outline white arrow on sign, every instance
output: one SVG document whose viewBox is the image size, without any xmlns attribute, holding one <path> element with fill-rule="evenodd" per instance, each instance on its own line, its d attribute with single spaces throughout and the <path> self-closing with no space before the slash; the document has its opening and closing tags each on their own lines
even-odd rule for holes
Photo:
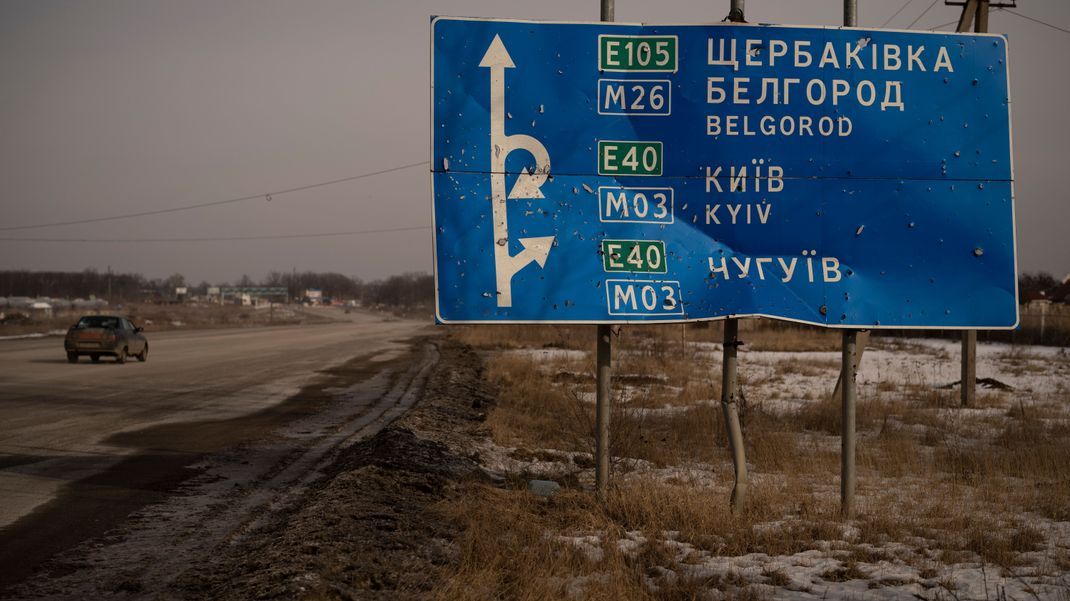
<svg viewBox="0 0 1070 601">
<path fill-rule="evenodd" d="M 544 145 L 533 137 L 522 134 L 506 135 L 504 126 L 505 118 L 505 98 L 504 77 L 505 69 L 516 67 L 500 38 L 496 34 L 479 65 L 490 69 L 490 95 L 491 105 L 490 128 L 491 178 L 497 294 L 498 307 L 512 307 L 511 281 L 516 273 L 532 262 L 544 267 L 555 238 L 554 236 L 518 239 L 524 250 L 515 255 L 510 255 L 506 199 L 535 199 L 544 198 L 540 188 L 547 179 L 550 168 L 550 158 Z M 512 152 L 520 149 L 528 151 L 535 159 L 534 172 L 524 169 L 506 196 L 505 169 L 506 157 Z"/>
</svg>

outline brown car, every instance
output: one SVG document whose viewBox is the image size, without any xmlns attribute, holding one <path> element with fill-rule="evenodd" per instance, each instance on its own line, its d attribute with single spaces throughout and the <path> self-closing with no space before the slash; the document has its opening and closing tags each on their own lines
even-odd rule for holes
<svg viewBox="0 0 1070 601">
<path fill-rule="evenodd" d="M 118 363 L 125 363 L 127 356 L 133 356 L 142 362 L 147 360 L 149 346 L 141 328 L 136 326 L 125 317 L 105 315 L 84 316 L 68 330 L 64 343 L 68 361 L 75 364 L 81 355 L 88 355 L 93 362 L 97 362 L 103 354 L 115 356 Z"/>
</svg>

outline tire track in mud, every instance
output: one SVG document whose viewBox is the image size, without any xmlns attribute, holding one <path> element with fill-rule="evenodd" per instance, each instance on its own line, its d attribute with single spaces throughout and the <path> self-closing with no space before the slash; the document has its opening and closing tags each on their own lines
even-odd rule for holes
<svg viewBox="0 0 1070 601">
<path fill-rule="evenodd" d="M 218 548 L 238 545 L 302 498 L 309 484 L 319 479 L 338 451 L 376 433 L 415 404 L 438 356 L 436 345 L 424 340 L 408 353 L 383 362 L 361 358 L 332 369 L 285 402 L 247 417 L 224 420 L 165 424 L 114 436 L 109 443 L 154 451 L 127 457 L 100 474 L 68 485 L 60 496 L 5 530 L 0 538 L 0 565 L 4 565 L 2 585 L 19 583 L 39 567 L 38 572 L 23 584 L 0 590 L 0 598 L 94 598 L 106 593 L 138 598 L 167 589 L 171 581 Z M 83 524 L 77 530 L 63 529 L 73 518 Z"/>
<path fill-rule="evenodd" d="M 455 543 L 460 529 L 435 508 L 465 481 L 491 479 L 480 467 L 475 443 L 485 439 L 486 408 L 494 402 L 482 377 L 482 362 L 472 350 L 448 339 L 440 343 L 441 361 L 431 373 L 419 404 L 374 436 L 344 449 L 326 469 L 324 478 L 311 485 L 308 494 L 289 511 L 278 514 L 271 523 L 186 572 L 177 582 L 171 598 L 234 601 L 253 599 L 429 599 L 461 554 Z"/>
</svg>

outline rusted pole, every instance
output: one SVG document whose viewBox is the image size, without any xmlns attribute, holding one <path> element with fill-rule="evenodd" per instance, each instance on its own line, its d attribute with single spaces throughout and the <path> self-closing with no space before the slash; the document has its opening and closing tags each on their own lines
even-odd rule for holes
<svg viewBox="0 0 1070 601">
<path fill-rule="evenodd" d="M 870 333 L 867 329 L 859 332 L 856 343 L 855 358 L 854 363 L 856 367 L 859 366 L 865 350 L 868 345 Z M 840 399 L 842 394 L 842 388 L 843 376 L 842 371 L 836 382 L 833 393 L 832 398 L 834 400 Z"/>
<path fill-rule="evenodd" d="M 841 514 L 845 517 L 852 517 L 854 513 L 856 401 L 856 369 L 864 348 L 858 348 L 857 342 L 858 334 L 857 330 L 844 330 L 842 342 L 841 371 L 838 385 L 842 392 L 841 435 Z M 858 26 L 857 0 L 844 0 L 844 26 L 853 27 Z"/>
<path fill-rule="evenodd" d="M 612 328 L 608 325 L 598 325 L 596 337 L 596 376 L 597 380 L 596 401 L 596 472 L 595 477 L 597 495 L 604 501 L 607 493 L 610 468 L 610 451 L 609 446 L 610 432 L 611 344 Z M 613 21 L 615 17 L 615 0 L 600 0 L 600 17 L 602 21 Z"/>
<path fill-rule="evenodd" d="M 970 407 L 974 405 L 976 398 L 976 350 L 977 330 L 966 330 L 962 332 L 961 353 L 960 388 L 961 407 Z"/>
<path fill-rule="evenodd" d="M 841 425 L 841 514 L 845 517 L 852 517 L 854 513 L 855 468 L 856 385 L 856 357 L 855 353 L 857 330 L 844 330 L 842 344 L 842 402 Z"/>
<path fill-rule="evenodd" d="M 601 0 L 600 13 L 600 17 L 601 21 L 615 21 L 615 0 Z"/>
<path fill-rule="evenodd" d="M 611 325 L 597 325 L 597 346 L 596 351 L 597 361 L 596 422 L 596 488 L 598 496 L 604 500 L 607 494 L 610 465 L 609 436 L 610 422 L 611 343 Z"/>
<path fill-rule="evenodd" d="M 745 452 L 739 414 L 737 384 L 738 319 L 728 318 L 724 323 L 721 400 L 729 445 L 732 456 L 735 476 L 735 481 L 730 500 L 733 511 L 738 510 L 745 501 L 748 481 Z"/>
</svg>

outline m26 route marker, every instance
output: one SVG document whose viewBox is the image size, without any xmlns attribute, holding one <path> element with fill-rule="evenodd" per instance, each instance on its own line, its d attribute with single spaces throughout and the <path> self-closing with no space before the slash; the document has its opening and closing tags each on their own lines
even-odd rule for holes
<svg viewBox="0 0 1070 601">
<path fill-rule="evenodd" d="M 431 26 L 432 181 L 437 317 L 440 322 L 597 323 L 674 322 L 758 316 L 846 329 L 1007 329 L 1017 325 L 1017 289 L 1006 39 L 997 35 L 731 24 L 653 25 L 435 18 Z"/>
</svg>

